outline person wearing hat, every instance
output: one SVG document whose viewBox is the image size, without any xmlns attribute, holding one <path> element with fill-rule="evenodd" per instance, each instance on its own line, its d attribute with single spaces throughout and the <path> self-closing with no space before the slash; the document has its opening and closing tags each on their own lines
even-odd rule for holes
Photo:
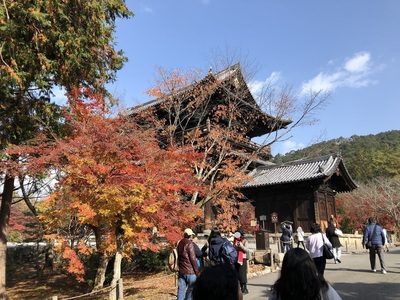
<svg viewBox="0 0 400 300">
<path fill-rule="evenodd" d="M 195 235 L 192 229 L 188 228 L 184 230 L 184 238 L 180 240 L 177 246 L 179 271 L 178 274 L 178 283 L 177 300 L 192 300 L 192 292 L 196 279 L 199 274 L 199 270 L 196 257 L 194 245 L 192 241 L 193 236 Z"/>
<path fill-rule="evenodd" d="M 248 256 L 249 258 L 248 251 L 249 253 L 248 247 L 248 243 L 247 238 L 246 240 L 244 236 L 244 232 L 242 229 L 238 229 L 234 234 L 234 238 L 233 245 L 236 249 L 238 254 L 238 260 L 235 266 L 236 270 L 237 271 L 241 290 L 243 294 L 248 294 L 247 283 L 247 274 Z"/>
<path fill-rule="evenodd" d="M 282 222 L 281 225 L 282 233 L 280 238 L 281 244 L 281 252 L 284 253 L 288 251 L 288 250 L 292 248 L 291 246 L 292 236 L 292 232 L 289 224 Z"/>
</svg>

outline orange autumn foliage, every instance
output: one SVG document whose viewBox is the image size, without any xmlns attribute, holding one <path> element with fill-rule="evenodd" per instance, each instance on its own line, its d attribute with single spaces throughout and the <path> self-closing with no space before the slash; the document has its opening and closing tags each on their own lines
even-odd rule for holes
<svg viewBox="0 0 400 300">
<path fill-rule="evenodd" d="M 101 242 L 97 244 L 97 250 L 111 256 L 117 251 L 117 238 L 123 237 L 123 251 L 130 256 L 134 247 L 141 249 L 155 249 L 160 246 L 152 242 L 152 228 L 157 226 L 159 234 L 164 234 L 171 245 L 181 237 L 183 227 L 194 227 L 201 217 L 201 210 L 195 205 L 185 200 L 184 196 L 203 189 L 202 184 L 197 181 L 193 173 L 192 164 L 197 154 L 174 148 L 162 149 L 154 137 L 154 131 L 143 129 L 127 116 L 107 117 L 104 107 L 96 104 L 97 99 L 93 97 L 84 101 L 71 101 L 71 111 L 66 117 L 66 125 L 71 134 L 65 138 L 57 138 L 49 145 L 45 155 L 32 156 L 33 148 L 25 149 L 31 154 L 25 162 L 26 167 L 33 166 L 37 168 L 56 170 L 62 175 L 53 192 L 46 200 L 40 219 L 45 223 L 49 232 L 61 232 L 59 238 L 69 240 L 78 228 L 98 229 L 102 235 Z M 78 258 L 69 250 L 64 256 L 72 264 L 67 269 L 79 278 L 82 266 L 77 262 Z M 22 148 L 13 151 L 22 151 Z"/>
</svg>

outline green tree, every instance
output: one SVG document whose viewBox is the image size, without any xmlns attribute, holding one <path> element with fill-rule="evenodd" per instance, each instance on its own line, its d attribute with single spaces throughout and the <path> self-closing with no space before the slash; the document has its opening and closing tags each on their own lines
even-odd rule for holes
<svg viewBox="0 0 400 300">
<path fill-rule="evenodd" d="M 116 50 L 113 36 L 116 18 L 127 18 L 133 15 L 128 9 L 123 0 L 85 1 L 74 0 L 68 1 L 52 0 L 24 1 L 4 0 L 0 6 L 0 147 L 3 152 L 9 145 L 23 144 L 47 126 L 59 128 L 59 121 L 62 121 L 59 107 L 51 102 L 52 90 L 55 86 L 62 86 L 68 92 L 77 87 L 88 88 L 104 95 L 112 102 L 112 98 L 105 88 L 105 84 L 114 80 L 116 73 L 122 66 L 126 59 L 121 51 Z M 7 232 L 14 188 L 14 179 L 18 172 L 6 168 L 11 160 L 17 160 L 18 156 L 10 157 L 2 156 L 2 177 L 3 188 L 0 212 L 0 299 L 5 299 L 5 272 Z"/>
<path fill-rule="evenodd" d="M 380 149 L 360 149 L 355 152 L 353 156 L 348 159 L 348 168 L 350 173 L 357 181 L 366 182 L 378 177 L 389 177 L 387 178 L 399 177 L 400 173 L 400 147 L 391 147 L 387 145 L 383 145 Z"/>
</svg>

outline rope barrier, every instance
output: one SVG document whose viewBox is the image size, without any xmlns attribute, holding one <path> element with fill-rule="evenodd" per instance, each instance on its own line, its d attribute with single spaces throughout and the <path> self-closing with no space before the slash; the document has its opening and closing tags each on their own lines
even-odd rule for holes
<svg viewBox="0 0 400 300">
<path fill-rule="evenodd" d="M 84 294 L 77 296 L 66 298 L 58 298 L 56 299 L 63 300 L 68 300 L 77 299 L 89 296 L 92 296 L 106 291 L 109 292 L 117 288 L 117 284 L 115 287 L 107 287 L 97 290 L 96 291 L 85 294 Z"/>
<path fill-rule="evenodd" d="M 89 293 L 67 298 L 54 298 L 53 296 L 54 299 L 63 300 L 70 300 L 82 298 L 95 295 L 104 292 L 110 292 L 115 289 L 117 288 L 118 284 L 114 287 L 106 287 Z M 149 282 L 155 279 L 155 278 L 148 278 L 150 279 L 138 280 L 134 282 L 137 283 Z M 175 274 L 170 274 L 161 277 L 157 277 L 156 279 L 161 279 L 173 276 L 175 276 Z M 129 285 L 128 286 L 128 287 L 132 287 L 135 285 L 133 284 Z M 125 282 L 124 287 L 126 287 L 127 286 Z"/>
<path fill-rule="evenodd" d="M 163 277 L 151 278 L 142 280 L 138 280 L 134 282 L 136 283 L 141 283 L 151 281 L 155 279 L 161 279 L 173 276 L 175 276 L 175 274 L 168 274 L 170 275 L 161 276 Z M 135 285 L 133 284 L 127 286 L 130 286 L 128 287 L 132 287 Z M 124 284 L 125 288 L 127 285 L 125 281 Z"/>
</svg>

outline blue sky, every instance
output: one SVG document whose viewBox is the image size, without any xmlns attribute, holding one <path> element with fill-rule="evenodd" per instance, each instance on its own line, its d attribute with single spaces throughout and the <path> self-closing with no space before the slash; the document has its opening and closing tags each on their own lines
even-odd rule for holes
<svg viewBox="0 0 400 300">
<path fill-rule="evenodd" d="M 277 0 L 180 0 L 157 0 L 135 1 L 127 0 L 128 7 L 136 14 L 132 19 L 117 21 L 116 46 L 124 51 L 129 60 L 118 74 L 117 82 L 111 86 L 111 92 L 123 99 L 122 104 L 127 107 L 150 100 L 144 92 L 155 85 L 156 67 L 185 70 L 191 68 L 209 70 L 211 53 L 217 49 L 232 49 L 248 60 L 255 62 L 260 69 L 254 80 L 262 82 L 274 75 L 278 78 L 276 85 L 292 85 L 300 90 L 306 86 L 331 92 L 329 103 L 318 115 L 319 123 L 292 131 L 290 140 L 272 145 L 273 154 L 282 153 L 334 138 L 373 134 L 391 130 L 400 130 L 400 0 L 339 0 L 333 1 L 315 0 L 293 1 Z"/>
</svg>

